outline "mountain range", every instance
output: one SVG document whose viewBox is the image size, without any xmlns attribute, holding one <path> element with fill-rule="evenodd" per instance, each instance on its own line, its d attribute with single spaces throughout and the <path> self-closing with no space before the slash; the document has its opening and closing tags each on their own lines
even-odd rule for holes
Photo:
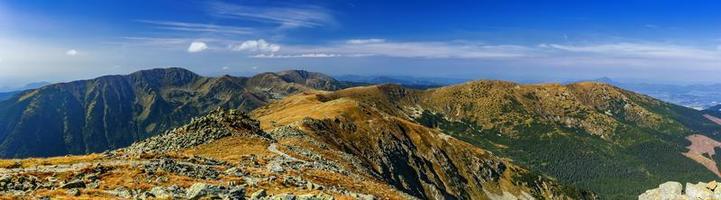
<svg viewBox="0 0 721 200">
<path fill-rule="evenodd" d="M 375 85 L 338 81 L 323 74 L 301 71 L 288 71 L 260 74 L 250 77 L 204 77 L 179 68 L 140 71 L 127 75 L 107 76 L 89 80 L 55 84 L 28 91 L 0 103 L 0 156 L 16 158 L 90 153 L 118 149 L 102 155 L 67 157 L 68 162 L 53 160 L 14 160 L 15 167 L 29 169 L 40 163 L 53 166 L 71 163 L 105 163 L 109 160 L 118 160 L 120 166 L 158 162 L 171 163 L 186 163 L 188 157 L 199 156 L 213 160 L 196 167 L 227 170 L 238 163 L 252 163 L 242 166 L 245 172 L 241 181 L 250 190 L 277 188 L 268 192 L 280 194 L 284 191 L 300 191 L 271 180 L 266 184 L 251 184 L 251 178 L 281 177 L 284 181 L 292 175 L 301 176 L 326 188 L 336 184 L 336 190 L 322 190 L 336 196 L 366 194 L 388 199 L 630 199 L 669 180 L 688 182 L 703 181 L 719 178 L 713 168 L 703 163 L 704 159 L 718 160 L 713 154 L 695 150 L 694 143 L 700 138 L 705 141 L 721 140 L 721 126 L 710 119 L 708 113 L 668 103 L 601 82 L 582 82 L 566 84 L 520 84 L 502 81 L 483 80 L 427 89 L 414 88 L 391 84 Z M 133 182 L 110 183 L 118 180 L 101 178 L 99 189 L 105 191 L 120 185 L 139 190 L 133 194 L 142 195 L 155 185 L 169 191 L 168 185 L 157 179 L 155 168 L 133 173 L 121 167 L 120 173 L 149 181 L 141 188 Z M 224 176 L 208 181 L 187 174 L 172 174 L 171 179 L 185 180 L 178 195 L 187 195 L 196 182 L 215 184 L 232 180 Z M 35 189 L 22 191 L 43 195 L 54 190 Z M 98 175 L 111 178 L 116 175 Z"/>
<path fill-rule="evenodd" d="M 325 75 L 300 71 L 289 71 L 274 73 L 264 73 L 251 77 L 204 77 L 184 69 L 175 68 L 139 71 L 128 75 L 105 76 L 94 79 L 55 84 L 23 92 L 0 103 L 0 157 L 52 156 L 96 152 L 123 147 L 186 122 L 191 118 L 217 108 L 232 108 L 248 111 L 290 94 L 311 89 L 334 90 L 343 87 L 341 83 Z"/>
</svg>

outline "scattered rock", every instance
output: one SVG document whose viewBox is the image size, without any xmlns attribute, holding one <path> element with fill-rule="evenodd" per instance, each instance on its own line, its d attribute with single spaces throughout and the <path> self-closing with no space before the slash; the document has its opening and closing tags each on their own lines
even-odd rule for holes
<svg viewBox="0 0 721 200">
<path fill-rule="evenodd" d="M 220 192 L 216 190 L 216 188 L 210 186 L 210 185 L 203 183 L 194 183 L 187 191 L 187 198 L 190 199 L 199 199 L 202 197 L 206 197 L 215 194 L 219 193 Z"/>
<path fill-rule="evenodd" d="M 253 200 L 257 200 L 265 198 L 267 195 L 266 191 L 263 189 L 261 189 L 257 191 L 253 193 L 252 192 L 250 199 Z"/>
<path fill-rule="evenodd" d="M 312 190 L 322 190 L 323 188 L 323 186 L 310 182 L 307 182 L 307 189 Z"/>
<path fill-rule="evenodd" d="M 714 181 L 716 180 L 712 181 L 708 183 L 707 183 L 706 187 L 710 190 L 715 190 L 717 186 L 718 185 L 716 181 Z"/>
<path fill-rule="evenodd" d="M 281 173 L 285 171 L 283 167 L 282 167 L 280 162 L 271 162 L 271 163 L 267 165 L 268 170 L 274 173 Z"/>
<path fill-rule="evenodd" d="M 115 188 L 111 193 L 119 197 L 126 199 L 128 199 L 132 197 L 132 195 L 131 191 L 124 187 L 117 187 L 119 188 Z"/>
<path fill-rule="evenodd" d="M 34 190 L 43 187 L 49 188 L 53 186 L 46 183 L 44 183 L 36 177 L 31 175 L 20 174 L 18 175 L 4 175 L 0 177 L 0 191 L 5 192 L 22 192 Z"/>
<path fill-rule="evenodd" d="M 721 189 L 718 189 L 717 185 L 718 184 L 714 181 L 707 183 L 698 182 L 697 184 L 687 183 L 686 182 L 685 191 L 681 183 L 675 182 L 667 182 L 660 185 L 659 184 L 659 188 L 648 190 L 642 194 L 637 198 L 640 200 L 700 200 L 721 199 Z"/>
<path fill-rule="evenodd" d="M 334 197 L 330 195 L 322 193 L 318 193 L 320 194 L 308 194 L 300 195 L 296 197 L 296 200 L 334 200 Z"/>
<path fill-rule="evenodd" d="M 696 184 L 686 183 L 685 194 L 688 197 L 692 199 L 699 199 L 704 200 L 713 198 L 713 191 L 707 189 L 705 183 L 700 183 Z"/>
<path fill-rule="evenodd" d="M 67 189 L 78 188 L 85 188 L 86 186 L 86 184 L 81 180 L 73 180 L 71 181 L 66 183 L 61 186 L 61 188 Z"/>
<path fill-rule="evenodd" d="M 79 196 L 80 194 L 80 190 L 76 188 L 74 188 L 67 190 L 67 192 L 66 193 L 71 196 Z"/>
<path fill-rule="evenodd" d="M 234 176 L 241 177 L 247 175 L 247 173 L 243 172 L 240 168 L 236 167 L 232 167 L 224 171 L 225 174 L 230 176 Z"/>
<path fill-rule="evenodd" d="M 275 200 L 295 200 L 296 196 L 292 194 L 286 193 L 282 194 L 280 194 L 272 196 L 270 199 Z"/>
<path fill-rule="evenodd" d="M 187 189 L 187 193 L 186 198 L 191 199 L 196 199 L 207 198 L 212 199 L 216 198 L 229 199 L 235 200 L 236 199 L 243 199 L 245 195 L 245 188 L 241 187 L 231 187 L 217 186 L 204 183 L 194 183 L 191 187 Z"/>
<path fill-rule="evenodd" d="M 185 176 L 202 179 L 217 179 L 221 173 L 209 166 L 193 164 L 189 163 L 178 162 L 172 159 L 168 158 L 158 160 L 153 160 L 149 163 L 143 166 L 143 170 L 147 173 L 154 174 L 160 170 L 170 173 Z"/>
<path fill-rule="evenodd" d="M 680 183 L 676 182 L 667 182 L 660 185 L 659 186 L 659 191 L 662 196 L 673 196 L 680 195 L 683 189 L 683 187 Z"/>
<path fill-rule="evenodd" d="M 165 188 L 158 186 L 154 187 L 150 190 L 150 193 L 154 195 L 155 198 L 164 199 L 169 199 L 173 197 L 171 193 L 166 190 Z"/>
</svg>

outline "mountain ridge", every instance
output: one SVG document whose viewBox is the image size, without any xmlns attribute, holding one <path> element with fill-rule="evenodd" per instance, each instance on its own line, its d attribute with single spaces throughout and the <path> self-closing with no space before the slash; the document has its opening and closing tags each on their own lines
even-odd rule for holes
<svg viewBox="0 0 721 200">
<path fill-rule="evenodd" d="M 7 157 L 46 156 L 95 152 L 127 146 L 134 141 L 145 138 L 189 120 L 190 116 L 195 116 L 216 108 L 235 108 L 247 111 L 271 101 L 299 91 L 318 89 L 325 90 L 333 90 L 342 87 L 339 82 L 326 76 L 311 72 L 289 71 L 282 74 L 267 73 L 250 77 L 239 77 L 225 76 L 214 78 L 201 76 L 181 68 L 143 70 L 126 75 L 112 75 L 91 79 L 49 85 L 38 89 L 26 91 L 10 99 L 0 103 L 0 156 Z"/>
</svg>

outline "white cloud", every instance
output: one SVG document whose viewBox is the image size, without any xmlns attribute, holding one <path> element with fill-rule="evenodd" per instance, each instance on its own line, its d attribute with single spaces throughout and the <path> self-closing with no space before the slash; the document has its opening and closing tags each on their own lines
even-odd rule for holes
<svg viewBox="0 0 721 200">
<path fill-rule="evenodd" d="M 381 43 L 385 42 L 385 39 L 379 39 L 373 38 L 371 39 L 356 39 L 348 40 L 347 43 L 352 44 L 362 44 L 377 43 Z"/>
<path fill-rule="evenodd" d="M 221 69 L 225 71 L 225 70 L 229 70 L 229 67 L 225 66 L 221 68 Z"/>
<path fill-rule="evenodd" d="M 74 56 L 78 54 L 78 51 L 74 49 L 71 49 L 67 51 L 66 52 L 65 54 L 69 56 Z"/>
<path fill-rule="evenodd" d="M 282 28 L 311 27 L 318 27 L 330 24 L 334 24 L 335 20 L 328 10 L 322 7 L 309 5 L 301 6 L 270 7 L 268 6 L 255 6 L 239 5 L 220 2 L 212 2 L 209 7 L 211 14 L 220 17 L 221 17 L 253 21 L 257 22 L 275 24 Z"/>
<path fill-rule="evenodd" d="M 207 49 L 208 47 L 206 43 L 202 42 L 192 42 L 188 48 L 187 51 L 191 53 L 194 53 L 203 51 Z"/>
<path fill-rule="evenodd" d="M 280 45 L 274 44 L 269 43 L 262 39 L 258 39 L 260 40 L 248 40 L 236 45 L 230 45 L 229 48 L 234 51 L 239 51 L 260 52 L 276 52 L 280 50 Z"/>
</svg>

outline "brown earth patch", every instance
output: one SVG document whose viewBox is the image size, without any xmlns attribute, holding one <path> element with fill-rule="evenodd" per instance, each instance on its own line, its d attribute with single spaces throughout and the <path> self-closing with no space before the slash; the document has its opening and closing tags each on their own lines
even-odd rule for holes
<svg viewBox="0 0 721 200">
<path fill-rule="evenodd" d="M 719 118 L 706 114 L 703 115 L 703 116 L 713 122 L 717 124 L 721 125 L 721 118 Z"/>
<path fill-rule="evenodd" d="M 715 154 L 715 147 L 721 147 L 721 142 L 716 141 L 703 135 L 698 134 L 694 134 L 686 137 L 692 144 L 687 147 L 689 151 L 685 153 L 681 153 L 685 156 L 699 163 L 704 166 L 712 172 L 721 178 L 721 173 L 718 168 L 716 161 L 712 159 Z M 706 154 L 706 156 L 703 155 Z"/>
</svg>

